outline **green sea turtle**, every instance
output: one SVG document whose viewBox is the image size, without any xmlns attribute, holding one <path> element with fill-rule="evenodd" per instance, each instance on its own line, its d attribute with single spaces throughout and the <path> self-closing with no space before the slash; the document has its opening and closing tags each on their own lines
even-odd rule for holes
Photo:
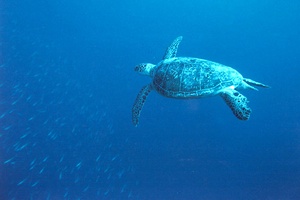
<svg viewBox="0 0 300 200">
<path fill-rule="evenodd" d="M 251 110 L 247 104 L 248 102 L 247 98 L 238 92 L 239 89 L 249 89 L 258 90 L 252 86 L 268 88 L 269 86 L 263 84 L 243 77 L 239 72 L 232 68 L 218 63 L 198 58 L 184 57 L 176 57 L 177 50 L 179 45 L 182 40 L 182 36 L 178 36 L 167 49 L 163 59 L 156 65 L 148 63 L 143 63 L 136 66 L 134 70 L 141 74 L 150 76 L 153 80 L 152 82 L 141 89 L 136 99 L 132 109 L 132 121 L 135 126 L 137 126 L 139 121 L 140 113 L 148 95 L 152 90 L 156 90 L 160 94 L 166 97 L 172 98 L 183 99 L 199 98 L 219 95 L 221 96 L 237 118 L 241 120 L 248 120 L 250 116 Z"/>
</svg>

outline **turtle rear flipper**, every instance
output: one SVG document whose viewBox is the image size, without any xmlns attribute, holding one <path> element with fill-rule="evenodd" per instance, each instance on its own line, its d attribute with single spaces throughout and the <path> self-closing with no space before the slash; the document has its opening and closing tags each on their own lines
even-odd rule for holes
<svg viewBox="0 0 300 200">
<path fill-rule="evenodd" d="M 265 88 L 270 88 L 270 86 L 264 84 L 253 80 L 248 78 L 243 78 L 243 81 L 250 85 L 255 86 L 257 86 Z"/>
<path fill-rule="evenodd" d="M 249 106 L 247 105 L 248 103 L 248 101 L 246 97 L 241 94 L 237 91 L 232 89 L 226 88 L 228 89 L 224 89 L 220 94 L 228 106 L 229 106 L 233 113 L 238 119 L 243 120 L 248 120 L 250 116 L 251 110 Z"/>
<path fill-rule="evenodd" d="M 135 102 L 132 109 L 132 121 L 135 126 L 139 125 L 138 124 L 141 111 L 149 93 L 151 92 L 152 88 L 151 84 L 144 86 L 140 91 L 136 98 Z"/>
</svg>

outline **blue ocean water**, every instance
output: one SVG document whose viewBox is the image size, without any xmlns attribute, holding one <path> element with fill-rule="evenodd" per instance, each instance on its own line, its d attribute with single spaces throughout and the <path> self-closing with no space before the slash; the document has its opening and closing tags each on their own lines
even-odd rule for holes
<svg viewBox="0 0 300 200">
<path fill-rule="evenodd" d="M 207 1 L 183 0 L 150 1 L 90 0 L 83 1 L 73 0 L 30 1 L 2 0 L 0 4 L 0 181 L 0 199 L 188 199 L 300 199 L 300 114 L 299 110 L 300 38 L 300 2 L 296 0 Z M 249 90 L 241 91 L 248 99 L 253 112 L 249 121 L 241 121 L 236 118 L 220 97 L 189 100 L 177 100 L 165 98 L 154 92 L 150 94 L 143 109 L 138 127 L 134 127 L 131 121 L 131 108 L 140 89 L 152 80 L 148 77 L 139 75 L 133 71 L 135 65 L 142 62 L 159 63 L 168 46 L 179 34 L 184 37 L 178 51 L 178 56 L 198 57 L 218 62 L 233 67 L 245 76 L 269 85 L 272 89 Z"/>
</svg>

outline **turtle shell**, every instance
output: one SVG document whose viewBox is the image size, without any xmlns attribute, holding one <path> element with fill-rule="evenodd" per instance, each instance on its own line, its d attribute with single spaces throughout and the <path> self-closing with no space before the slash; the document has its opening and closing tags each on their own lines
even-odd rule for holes
<svg viewBox="0 0 300 200">
<path fill-rule="evenodd" d="M 174 57 L 176 58 L 167 59 L 160 62 L 157 66 L 153 79 L 153 85 L 156 90 L 161 94 L 167 97 L 178 98 L 194 98 L 198 97 L 211 96 L 216 94 L 222 89 L 231 86 L 237 87 L 242 81 L 243 77 L 234 69 L 218 63 L 202 59 L 194 58 L 178 57 Z"/>
</svg>

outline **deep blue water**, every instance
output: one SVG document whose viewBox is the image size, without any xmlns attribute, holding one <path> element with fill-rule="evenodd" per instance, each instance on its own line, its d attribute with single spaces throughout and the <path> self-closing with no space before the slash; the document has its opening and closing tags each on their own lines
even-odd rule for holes
<svg viewBox="0 0 300 200">
<path fill-rule="evenodd" d="M 300 199 L 300 96 L 299 92 L 300 56 L 300 1 L 295 0 L 211 1 L 186 0 L 144 1 L 133 0 L 121 1 L 88 0 L 84 1 L 74 0 L 29 1 L 2 0 L 0 6 L 0 199 L 196 199 Z M 241 91 L 248 99 L 253 112 L 249 121 L 241 121 L 236 118 L 220 97 L 191 100 L 177 100 L 165 98 L 152 91 L 142 111 L 139 127 L 134 127 L 131 122 L 131 108 L 140 89 L 152 80 L 148 77 L 141 76 L 132 71 L 135 65 L 142 62 L 158 63 L 170 43 L 180 34 L 183 38 L 177 56 L 191 56 L 215 61 L 233 67 L 245 76 L 269 85 L 272 89 L 248 90 Z"/>
</svg>

